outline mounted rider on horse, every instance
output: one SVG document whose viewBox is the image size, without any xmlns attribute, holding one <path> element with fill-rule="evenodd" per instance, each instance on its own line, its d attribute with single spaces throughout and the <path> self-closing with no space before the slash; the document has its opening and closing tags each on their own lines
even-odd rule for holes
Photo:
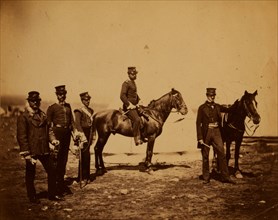
<svg viewBox="0 0 278 220">
<path fill-rule="evenodd" d="M 143 139 L 140 131 L 141 121 L 140 115 L 144 114 L 143 113 L 142 108 L 138 104 L 140 100 L 139 96 L 137 92 L 137 87 L 135 81 L 136 80 L 138 71 L 137 72 L 136 67 L 128 67 L 128 75 L 129 79 L 124 82 L 123 82 L 120 95 L 120 98 L 123 103 L 123 110 L 127 116 L 131 119 L 132 123 L 132 127 L 134 139 L 135 141 L 135 145 L 141 145 L 144 141 Z"/>
</svg>

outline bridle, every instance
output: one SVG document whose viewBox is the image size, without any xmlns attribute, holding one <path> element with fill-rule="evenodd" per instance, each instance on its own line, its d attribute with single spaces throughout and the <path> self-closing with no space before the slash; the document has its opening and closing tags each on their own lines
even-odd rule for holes
<svg viewBox="0 0 278 220">
<path fill-rule="evenodd" d="M 245 133 L 249 136 L 253 136 L 255 132 L 259 126 L 259 124 L 254 125 L 250 126 L 244 121 L 245 128 L 248 128 L 244 130 L 242 130 L 234 126 L 233 124 L 229 123 L 228 126 L 234 129 L 239 131 L 240 132 L 247 132 Z M 242 100 L 243 105 L 244 109 L 244 110 L 246 114 L 249 119 L 248 123 L 254 118 L 250 111 L 249 110 L 245 100 Z M 248 132 L 252 132 L 251 134 Z M 253 131 L 251 130 L 254 129 Z"/>
<path fill-rule="evenodd" d="M 174 110 L 176 111 L 171 110 L 171 113 L 180 113 L 180 111 L 182 108 L 180 101 L 177 96 L 179 95 L 178 93 L 174 94 L 172 92 L 168 93 L 170 94 L 171 98 L 170 102 L 172 107 L 177 110 Z"/>
<path fill-rule="evenodd" d="M 259 124 L 253 125 L 250 126 L 250 128 L 246 122 L 244 122 L 245 126 L 248 130 L 245 130 L 248 136 L 253 136 L 253 135 L 259 126 Z M 243 104 L 246 114 L 249 119 L 248 123 L 254 118 L 250 111 L 249 110 L 245 101 L 246 100 L 243 100 Z M 248 133 L 251 131 L 252 133 L 253 134 Z M 253 129 L 255 130 L 252 131 L 252 129 Z"/>
<path fill-rule="evenodd" d="M 170 96 L 170 100 L 171 108 L 175 108 L 177 110 L 173 111 L 173 110 L 169 111 L 172 113 L 179 113 L 182 108 L 180 101 L 178 98 L 179 93 L 178 92 L 174 94 L 173 95 L 173 91 L 171 91 L 167 94 Z M 148 115 L 152 118 L 160 124 L 161 124 L 158 120 L 150 115 Z M 152 104 L 155 105 L 156 101 L 157 100 L 154 100 L 149 104 L 149 107 L 151 103 Z M 185 118 L 181 118 L 174 122 L 178 122 L 183 120 Z"/>
<path fill-rule="evenodd" d="M 243 102 L 244 109 L 248 118 L 250 118 L 251 121 L 253 118 L 253 117 L 251 113 L 248 108 L 246 103 L 244 99 L 242 102 Z"/>
</svg>

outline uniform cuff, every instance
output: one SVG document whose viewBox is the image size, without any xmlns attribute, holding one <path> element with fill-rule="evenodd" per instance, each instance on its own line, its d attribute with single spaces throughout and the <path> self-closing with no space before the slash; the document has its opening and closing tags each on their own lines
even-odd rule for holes
<svg viewBox="0 0 278 220">
<path fill-rule="evenodd" d="M 30 152 L 28 151 L 23 151 L 19 153 L 20 155 L 24 157 L 30 155 Z"/>
</svg>

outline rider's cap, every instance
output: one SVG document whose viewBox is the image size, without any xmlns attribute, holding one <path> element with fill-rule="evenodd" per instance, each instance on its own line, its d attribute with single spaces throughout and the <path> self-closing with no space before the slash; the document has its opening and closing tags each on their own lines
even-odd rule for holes
<svg viewBox="0 0 278 220">
<path fill-rule="evenodd" d="M 138 73 L 136 69 L 136 67 L 128 67 L 128 72 L 126 73 L 131 74 L 137 74 Z"/>
<path fill-rule="evenodd" d="M 91 96 L 87 93 L 89 92 L 84 92 L 80 94 L 81 100 L 90 100 L 91 98 Z"/>
<path fill-rule="evenodd" d="M 30 101 L 40 101 L 41 99 L 39 95 L 39 92 L 35 91 L 31 91 L 28 93 L 28 97 L 27 100 Z"/>
<path fill-rule="evenodd" d="M 216 92 L 216 88 L 207 88 L 206 96 L 207 95 L 214 95 L 215 97 L 216 93 L 215 90 Z"/>
<path fill-rule="evenodd" d="M 65 90 L 65 85 L 59 85 L 61 86 L 57 86 L 55 87 L 56 91 L 56 94 L 60 95 L 61 94 L 66 94 L 67 92 L 66 88 Z"/>
</svg>

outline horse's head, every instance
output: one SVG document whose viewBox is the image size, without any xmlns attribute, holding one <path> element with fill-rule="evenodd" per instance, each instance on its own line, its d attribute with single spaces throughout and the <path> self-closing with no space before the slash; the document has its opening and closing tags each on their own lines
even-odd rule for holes
<svg viewBox="0 0 278 220">
<path fill-rule="evenodd" d="M 261 119 L 260 116 L 257 111 L 257 102 L 255 98 L 258 93 L 257 94 L 257 90 L 253 93 L 248 93 L 246 90 L 241 100 L 242 102 L 247 116 L 252 120 L 254 124 L 259 124 Z"/>
<path fill-rule="evenodd" d="M 180 92 L 174 89 L 172 89 L 170 93 L 171 97 L 171 102 L 172 108 L 174 108 L 183 115 L 187 114 L 188 112 L 187 106 L 186 105 L 184 101 Z"/>
</svg>

